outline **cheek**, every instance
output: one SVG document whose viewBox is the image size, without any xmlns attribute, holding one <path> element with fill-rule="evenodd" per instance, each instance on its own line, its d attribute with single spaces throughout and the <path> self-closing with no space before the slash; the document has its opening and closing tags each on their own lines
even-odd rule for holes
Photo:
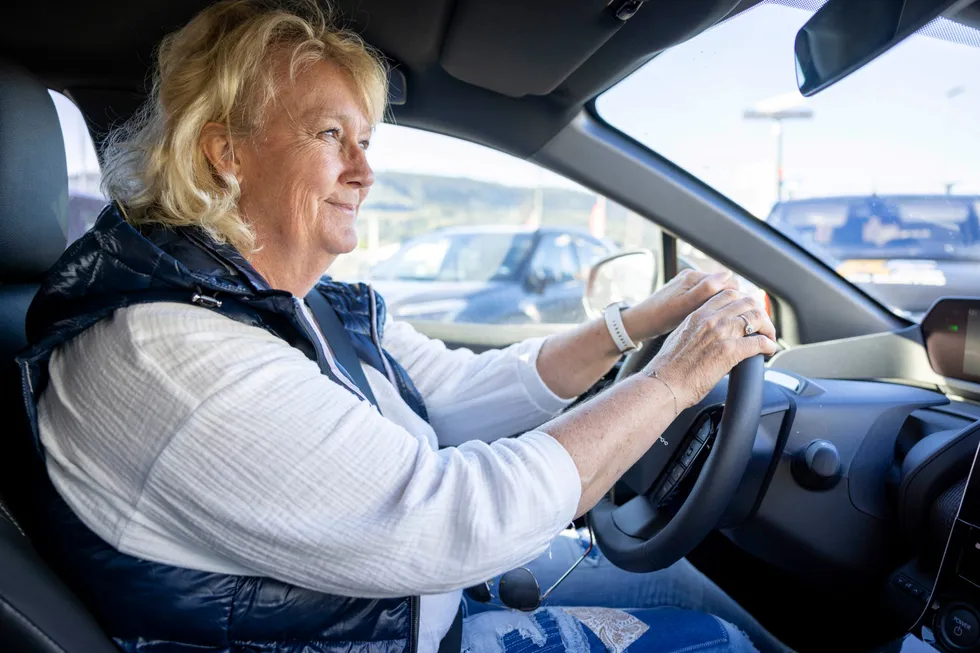
<svg viewBox="0 0 980 653">
<path fill-rule="evenodd" d="M 280 201 L 287 192 L 289 181 L 292 176 L 289 169 L 290 163 L 289 157 L 284 156 L 277 150 L 270 148 L 263 148 L 250 151 L 242 159 L 240 185 L 242 193 L 242 201 L 266 209 L 275 202 Z"/>
</svg>

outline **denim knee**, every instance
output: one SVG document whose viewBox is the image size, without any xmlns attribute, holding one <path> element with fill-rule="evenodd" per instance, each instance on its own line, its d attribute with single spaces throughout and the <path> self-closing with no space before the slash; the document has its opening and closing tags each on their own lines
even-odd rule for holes
<svg viewBox="0 0 980 653">
<path fill-rule="evenodd" d="M 717 617 L 714 617 L 724 629 L 728 636 L 728 642 L 727 647 L 718 649 L 719 653 L 723 651 L 727 653 L 758 653 L 758 651 L 746 634 L 730 623 Z"/>
</svg>

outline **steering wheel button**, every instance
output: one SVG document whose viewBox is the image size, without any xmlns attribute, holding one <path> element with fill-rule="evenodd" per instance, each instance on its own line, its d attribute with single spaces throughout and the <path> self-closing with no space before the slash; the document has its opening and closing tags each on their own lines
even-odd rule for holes
<svg viewBox="0 0 980 653">
<path fill-rule="evenodd" d="M 696 457 L 701 448 L 701 443 L 695 440 L 691 442 L 679 460 L 679 461 L 684 467 L 688 467 Z"/>
<path fill-rule="evenodd" d="M 760 354 L 744 360 L 733 368 L 730 374 L 724 406 L 720 414 L 720 429 L 726 435 L 713 446 L 705 443 L 698 455 L 709 459 L 712 473 L 702 474 L 686 496 L 681 496 L 677 486 L 666 494 L 667 501 L 685 501 L 682 510 L 666 512 L 658 510 L 659 503 L 649 494 L 639 494 L 617 506 L 612 496 L 605 496 L 590 510 L 596 541 L 609 561 L 625 571 L 646 572 L 664 568 L 681 558 L 721 524 L 732 497 L 742 481 L 754 448 L 764 406 L 764 357 Z M 682 466 L 664 468 L 661 461 L 672 452 L 655 446 L 653 457 L 635 470 L 643 486 L 650 489 L 649 481 L 656 481 L 652 495 L 674 474 L 688 473 Z M 698 440 L 712 441 L 714 420 L 707 428 L 702 420 L 696 423 Z M 673 443 L 679 457 L 691 442 L 680 441 Z M 622 367 L 627 370 L 632 357 Z"/>
<path fill-rule="evenodd" d="M 962 604 L 948 611 L 941 619 L 941 630 L 945 640 L 953 647 L 959 649 L 971 649 L 980 639 L 980 622 L 975 611 L 971 607 Z"/>
<path fill-rule="evenodd" d="M 711 432 L 711 423 L 710 419 L 705 421 L 696 433 L 695 437 L 699 442 L 704 443 L 708 438 Z"/>
</svg>

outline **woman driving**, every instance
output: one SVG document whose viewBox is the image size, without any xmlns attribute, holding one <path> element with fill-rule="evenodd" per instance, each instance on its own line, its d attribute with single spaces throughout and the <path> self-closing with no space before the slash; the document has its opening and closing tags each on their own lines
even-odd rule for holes
<svg viewBox="0 0 980 653">
<path fill-rule="evenodd" d="M 357 248 L 357 212 L 374 182 L 368 154 L 372 131 L 385 112 L 387 72 L 382 59 L 351 32 L 335 28 L 313 3 L 289 10 L 254 0 L 230 0 L 209 6 L 161 44 L 151 98 L 139 115 L 111 135 L 102 158 L 106 191 L 112 200 L 93 229 L 67 249 L 38 294 L 27 317 L 32 348 L 22 359 L 32 395 L 28 401 L 53 491 L 39 539 L 121 649 L 132 652 L 469 651 L 769 651 L 786 649 L 725 594 L 684 560 L 660 572 L 630 575 L 594 552 L 536 610 L 523 612 L 475 602 L 462 591 L 524 565 L 548 586 L 581 558 L 588 539 L 567 526 L 586 513 L 655 442 L 678 413 L 698 402 L 741 360 L 776 351 L 774 325 L 726 274 L 683 273 L 643 302 L 563 333 L 480 354 L 448 348 L 386 315 L 384 301 L 365 285 L 338 283 L 322 277 L 336 258 Z M 646 369 L 572 409 L 564 410 L 606 374 L 629 346 L 672 332 Z"/>
</svg>

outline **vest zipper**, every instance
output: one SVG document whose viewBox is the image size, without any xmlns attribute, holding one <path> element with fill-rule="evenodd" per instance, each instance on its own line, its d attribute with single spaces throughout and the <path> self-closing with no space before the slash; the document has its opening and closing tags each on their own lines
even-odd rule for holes
<svg viewBox="0 0 980 653">
<path fill-rule="evenodd" d="M 377 348 L 388 378 L 393 387 L 399 388 L 394 372 L 389 363 L 380 342 L 377 325 L 377 305 L 376 294 L 372 286 L 368 286 L 369 291 L 370 303 L 371 334 L 372 340 Z"/>
<path fill-rule="evenodd" d="M 311 340 L 319 358 L 327 362 L 328 367 L 334 376 L 360 399 L 366 401 L 367 399 L 356 385 L 352 383 L 344 373 L 338 368 L 320 331 L 302 299 L 294 297 L 306 334 Z"/>
<path fill-rule="evenodd" d="M 420 596 L 412 596 L 410 599 L 410 610 L 412 619 L 411 640 L 409 643 L 409 653 L 418 653 L 418 647 L 420 616 Z"/>
</svg>

